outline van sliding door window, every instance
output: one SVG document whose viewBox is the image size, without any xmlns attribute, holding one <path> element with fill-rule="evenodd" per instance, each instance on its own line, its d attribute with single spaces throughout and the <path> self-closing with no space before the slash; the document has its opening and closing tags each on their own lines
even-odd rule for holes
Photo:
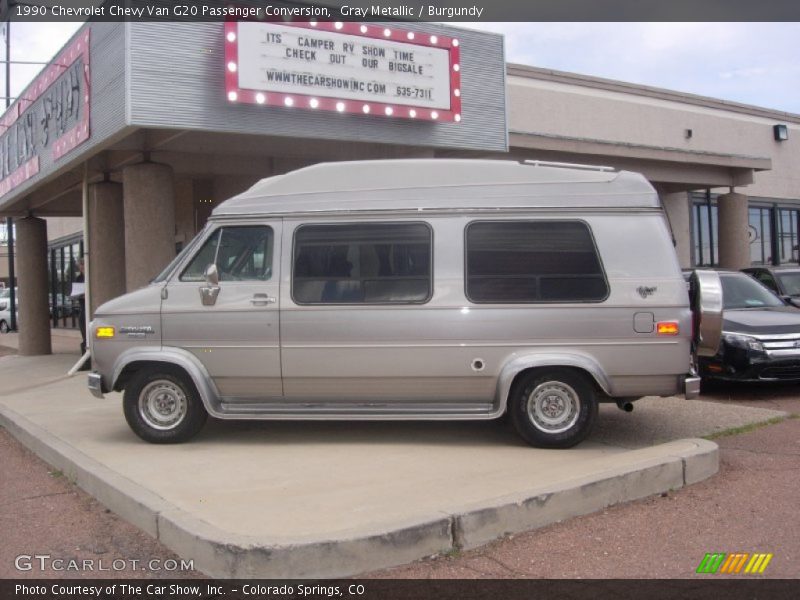
<svg viewBox="0 0 800 600">
<path fill-rule="evenodd" d="M 431 275 L 431 229 L 424 223 L 365 223 L 367 224 L 309 225 L 300 227 L 296 232 L 294 242 L 292 292 L 294 301 L 299 304 L 353 304 L 424 303 L 430 298 L 432 288 Z"/>
<path fill-rule="evenodd" d="M 590 230 L 585 223 L 576 221 L 493 221 L 470 223 L 466 235 L 466 295 L 474 303 L 600 302 L 608 296 L 608 286 Z"/>
<path fill-rule="evenodd" d="M 216 264 L 220 281 L 265 281 L 271 279 L 273 254 L 273 230 L 269 227 L 260 226 L 256 227 L 226 227 L 216 230 L 205 242 L 180 277 L 180 281 L 205 281 L 205 271 L 210 264 Z"/>
</svg>

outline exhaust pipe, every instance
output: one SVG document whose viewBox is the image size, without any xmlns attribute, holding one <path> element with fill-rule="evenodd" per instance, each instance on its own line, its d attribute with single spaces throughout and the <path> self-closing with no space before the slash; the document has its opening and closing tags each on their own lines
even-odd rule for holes
<svg viewBox="0 0 800 600">
<path fill-rule="evenodd" d="M 622 400 L 618 400 L 616 403 L 618 408 L 623 411 L 629 413 L 633 411 L 634 407 L 633 403 L 629 401 Z"/>
</svg>

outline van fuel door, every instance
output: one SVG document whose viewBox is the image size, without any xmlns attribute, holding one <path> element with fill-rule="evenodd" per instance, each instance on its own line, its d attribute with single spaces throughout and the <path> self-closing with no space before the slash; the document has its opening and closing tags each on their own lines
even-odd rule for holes
<svg viewBox="0 0 800 600">
<path fill-rule="evenodd" d="M 636 333 L 651 333 L 654 331 L 655 325 L 654 313 L 650 312 L 635 312 L 633 319 L 633 328 Z"/>
</svg>

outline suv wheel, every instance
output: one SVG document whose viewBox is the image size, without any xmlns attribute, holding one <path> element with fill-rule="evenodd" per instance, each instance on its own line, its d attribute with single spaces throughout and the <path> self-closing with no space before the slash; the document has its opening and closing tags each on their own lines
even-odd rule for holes
<svg viewBox="0 0 800 600">
<path fill-rule="evenodd" d="M 143 440 L 153 443 L 177 443 L 187 441 L 199 432 L 205 423 L 208 416 L 193 382 L 179 369 L 161 366 L 141 369 L 134 375 L 125 388 L 123 399 L 123 407 L 126 420 L 133 431 Z"/>
<path fill-rule="evenodd" d="M 8 324 L 5 320 L 1 320 L 3 321 L 0 321 L 0 333 L 7 333 L 11 330 Z"/>
<path fill-rule="evenodd" d="M 598 414 L 598 405 L 597 396 L 593 383 L 588 377 L 577 371 L 569 369 L 549 369 L 547 370 L 536 370 L 521 378 L 515 385 L 510 395 L 508 411 L 515 428 L 521 437 L 531 445 L 543 448 L 569 448 L 579 443 L 587 437 L 593 426 Z"/>
</svg>

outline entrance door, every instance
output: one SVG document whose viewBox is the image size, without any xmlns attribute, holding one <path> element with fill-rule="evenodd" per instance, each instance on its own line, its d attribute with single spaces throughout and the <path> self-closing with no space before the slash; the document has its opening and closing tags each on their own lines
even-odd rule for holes
<svg viewBox="0 0 800 600">
<path fill-rule="evenodd" d="M 257 225 L 225 225 L 211 231 L 186 268 L 168 284 L 166 297 L 162 302 L 163 345 L 183 348 L 193 353 L 206 367 L 220 394 L 227 401 L 278 398 L 283 396 L 280 367 L 279 303 L 279 279 L 281 222 L 275 221 Z M 205 271 L 211 264 L 216 265 L 219 282 L 211 287 L 206 280 Z"/>
</svg>

